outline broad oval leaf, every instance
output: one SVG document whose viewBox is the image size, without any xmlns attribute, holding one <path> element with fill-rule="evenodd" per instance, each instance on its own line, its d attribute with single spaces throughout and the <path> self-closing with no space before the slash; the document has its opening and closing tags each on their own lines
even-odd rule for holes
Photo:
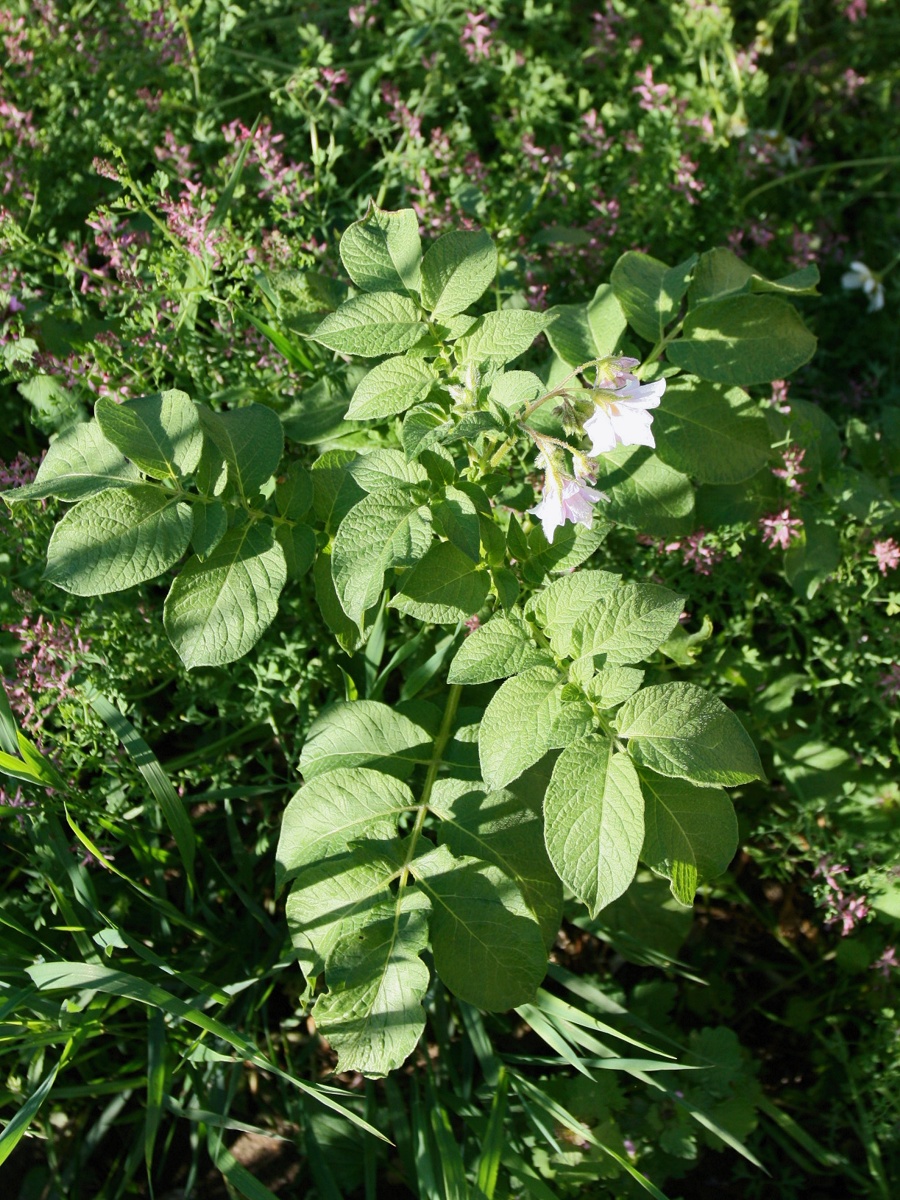
<svg viewBox="0 0 900 1200">
<path fill-rule="evenodd" d="M 307 780 L 338 768 L 368 765 L 400 778 L 408 776 L 416 764 L 429 761 L 432 753 L 431 739 L 424 729 L 388 705 L 372 700 L 360 700 L 348 703 L 340 703 L 322 712 L 310 726 L 299 762 L 299 769 Z"/>
<path fill-rule="evenodd" d="M 332 552 L 332 571 L 337 595 L 346 614 L 358 624 L 366 610 L 378 601 L 384 586 L 385 571 L 392 566 L 410 565 L 424 556 L 433 539 L 429 511 L 405 490 L 387 489 L 368 494 L 352 508 L 341 523 L 334 540 Z"/>
<path fill-rule="evenodd" d="M 604 515 L 621 524 L 662 537 L 676 536 L 690 532 L 693 525 L 694 491 L 688 476 L 663 463 L 659 457 L 647 447 L 621 446 L 599 457 L 597 486 L 609 496 L 609 503 L 604 506 Z"/>
<path fill-rule="evenodd" d="M 253 647 L 276 615 L 279 596 L 287 577 L 284 553 L 269 523 L 249 523 L 227 532 L 207 559 L 192 557 L 173 582 L 164 606 L 164 621 L 167 634 L 187 667 L 222 665 L 238 660 Z"/>
<path fill-rule="evenodd" d="M 436 319 L 444 319 L 458 314 L 478 300 L 493 280 L 497 269 L 497 251 L 493 241 L 485 230 L 475 231 L 452 231 L 438 238 L 427 251 L 422 263 L 422 301 Z"/>
<path fill-rule="evenodd" d="M 534 593 L 527 603 L 525 612 L 533 612 L 538 623 L 549 638 L 553 650 L 559 657 L 567 657 L 572 653 L 571 632 L 578 618 L 596 601 L 617 587 L 621 581 L 618 575 L 605 571 L 581 570 L 557 579 L 541 590 Z"/>
<path fill-rule="evenodd" d="M 664 642 L 675 626 L 683 609 L 684 598 L 663 587 L 654 584 L 622 583 L 604 595 L 579 616 L 572 630 L 571 641 L 572 654 L 580 656 L 603 654 L 608 665 L 634 664 L 646 658 Z"/>
<path fill-rule="evenodd" d="M 323 345 L 340 353 L 371 357 L 402 353 L 416 343 L 426 330 L 426 326 L 420 321 L 417 306 L 410 298 L 389 292 L 379 292 L 354 297 L 344 303 L 336 312 L 329 314 L 310 336 Z"/>
<path fill-rule="evenodd" d="M 425 398 L 438 377 L 430 363 L 423 359 L 395 356 L 378 364 L 363 377 L 356 389 L 346 415 L 347 419 L 354 420 L 378 419 L 398 414 Z"/>
<path fill-rule="evenodd" d="M 491 790 L 505 787 L 541 758 L 554 744 L 556 726 L 563 708 L 562 693 L 565 682 L 553 667 L 538 666 L 508 680 L 498 689 L 486 709 L 479 733 L 479 754 L 483 777 Z"/>
<path fill-rule="evenodd" d="M 457 354 L 463 362 L 485 362 L 495 365 L 501 365 L 511 361 L 529 349 L 535 338 L 553 319 L 548 314 L 529 310 L 515 310 L 510 309 L 490 312 L 479 318 L 472 330 L 456 343 Z"/>
<path fill-rule="evenodd" d="M 66 501 L 78 501 L 110 489 L 128 487 L 140 480 L 139 472 L 103 434 L 96 420 L 77 425 L 59 436 L 50 446 L 32 483 L 1 493 L 9 504 L 22 500 L 35 500 L 53 496 Z"/>
<path fill-rule="evenodd" d="M 652 870 L 670 879 L 672 895 L 687 907 L 692 904 L 698 884 L 721 874 L 732 860 L 738 845 L 738 823 L 732 803 L 724 789 L 710 787 L 698 787 L 684 780 L 646 774 L 640 779 L 645 802 L 645 834 L 641 858 Z"/>
<path fill-rule="evenodd" d="M 191 508 L 188 504 L 176 501 L 172 494 L 154 485 L 143 484 L 109 490 L 83 500 L 68 511 L 55 528 L 48 547 L 45 578 L 56 586 L 75 595 L 99 595 L 122 590 L 157 577 L 176 563 L 188 547 L 192 530 Z"/>
<path fill-rule="evenodd" d="M 256 403 L 224 413 L 216 413 L 198 404 L 197 409 L 204 430 L 224 457 L 228 468 L 228 477 L 246 500 L 254 498 L 263 484 L 277 471 L 284 450 L 284 435 L 280 419 L 273 409 Z"/>
<path fill-rule="evenodd" d="M 437 624 L 452 624 L 476 614 L 486 599 L 490 584 L 488 572 L 477 570 L 471 558 L 449 542 L 439 542 L 434 544 L 406 576 L 400 589 L 391 602 L 391 607 L 421 620 Z"/>
<path fill-rule="evenodd" d="M 815 352 L 817 339 L 807 328 L 794 307 L 784 300 L 765 295 L 737 295 L 705 303 L 689 313 L 685 321 L 682 336 L 667 347 L 667 358 L 671 363 L 703 379 L 743 387 L 785 377 L 810 360 Z"/>
<path fill-rule="evenodd" d="M 341 236 L 339 251 L 344 266 L 355 285 L 369 292 L 395 292 L 418 287 L 421 255 L 421 245 L 416 214 L 411 208 L 394 211 L 383 210 L 373 203 L 365 217 L 349 226 Z"/>
<path fill-rule="evenodd" d="M 682 264 L 672 268 L 643 252 L 629 251 L 620 257 L 614 266 L 610 278 L 612 288 L 628 322 L 635 331 L 651 343 L 655 343 L 662 339 L 666 327 L 677 314 L 680 303 L 687 290 L 691 272 L 697 260 L 696 254 Z"/>
<path fill-rule="evenodd" d="M 276 856 L 276 890 L 295 877 L 303 866 L 347 849 L 353 840 L 360 837 L 389 838 L 395 835 L 400 814 L 414 807 L 416 802 L 408 787 L 397 779 L 374 770 L 362 767 L 348 768 L 342 766 L 308 781 L 295 793 L 284 812 Z"/>
<path fill-rule="evenodd" d="M 637 772 L 627 754 L 614 752 L 610 739 L 594 735 L 581 738 L 565 748 L 556 763 L 544 800 L 545 837 L 550 859 L 563 882 L 584 902 L 593 916 L 627 889 L 635 874 L 644 837 L 644 804 Z"/>
<path fill-rule="evenodd" d="M 475 630 L 463 643 L 452 662 L 448 675 L 448 683 L 474 684 L 488 682 L 518 674 L 538 665 L 553 666 L 548 656 L 532 644 L 522 623 L 512 617 L 495 616 L 486 624 Z"/>
<path fill-rule="evenodd" d="M 187 394 L 178 390 L 170 390 L 118 403 L 103 396 L 95 404 L 95 416 L 105 437 L 146 474 L 156 478 L 176 478 L 193 473 L 198 466 L 203 447 L 203 440 L 197 409 Z"/>
<path fill-rule="evenodd" d="M 684 376 L 670 381 L 666 390 L 664 403 L 656 415 L 657 456 L 667 465 L 704 483 L 721 485 L 740 482 L 749 478 L 765 466 L 771 454 L 768 427 L 765 417 L 743 390 L 719 385 Z"/>
<path fill-rule="evenodd" d="M 444 984 L 459 998 L 488 1011 L 504 1011 L 532 999 L 546 972 L 546 953 L 541 929 L 515 883 L 500 868 L 470 856 L 455 857 L 447 846 L 441 846 L 412 861 L 411 870 L 432 905 L 430 928 L 436 971 Z"/>
<path fill-rule="evenodd" d="M 752 739 L 738 719 L 720 700 L 696 685 L 685 682 L 648 686 L 625 702 L 615 718 L 615 726 L 622 737 L 629 739 L 629 753 L 637 763 L 651 768 L 661 775 L 686 779 L 701 786 L 736 785 L 765 777 Z"/>
</svg>

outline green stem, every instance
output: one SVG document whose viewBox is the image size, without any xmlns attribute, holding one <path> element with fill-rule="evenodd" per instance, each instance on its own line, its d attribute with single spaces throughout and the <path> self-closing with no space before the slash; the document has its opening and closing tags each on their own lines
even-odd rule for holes
<svg viewBox="0 0 900 1200">
<path fill-rule="evenodd" d="M 759 195 L 771 189 L 797 180 L 812 175 L 832 170 L 836 171 L 868 166 L 892 165 L 900 161 L 900 156 L 894 155 L 831 163 L 803 168 L 762 184 L 746 195 L 740 203 L 742 208 Z"/>
<path fill-rule="evenodd" d="M 433 750 L 419 802 L 417 815 L 410 839 L 407 855 L 400 874 L 399 885 L 401 892 L 407 883 L 410 865 L 414 857 L 418 841 L 427 815 L 430 798 L 443 758 L 444 751 L 451 735 L 453 722 L 458 708 L 463 685 L 456 684 L 451 686 L 440 729 L 434 743 Z"/>
</svg>

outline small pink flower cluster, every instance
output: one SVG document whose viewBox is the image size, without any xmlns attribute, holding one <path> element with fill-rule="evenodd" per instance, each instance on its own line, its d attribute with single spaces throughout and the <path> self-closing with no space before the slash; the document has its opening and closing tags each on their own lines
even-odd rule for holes
<svg viewBox="0 0 900 1200">
<path fill-rule="evenodd" d="M 171 130 L 164 131 L 163 145 L 154 147 L 154 154 L 159 162 L 170 164 L 178 177 L 183 178 L 193 175 L 196 169 L 191 157 L 191 145 L 178 142 Z"/>
<path fill-rule="evenodd" d="M 636 76 L 640 82 L 631 91 L 639 97 L 639 107 L 647 111 L 653 111 L 664 107 L 674 94 L 674 89 L 670 84 L 654 82 L 652 64 L 648 64 L 642 72 L 638 72 Z"/>
<path fill-rule="evenodd" d="M 876 560 L 878 568 L 882 575 L 886 576 L 888 571 L 895 569 L 900 565 L 900 547 L 894 539 L 890 537 L 882 541 L 875 541 L 872 548 L 872 552 Z"/>
<path fill-rule="evenodd" d="M 5 684 L 10 705 L 29 732 L 36 733 L 43 727 L 45 715 L 63 699 L 73 694 L 71 682 L 78 665 L 77 659 L 90 651 L 90 642 L 80 636 L 78 630 L 61 623 L 54 625 L 41 615 L 35 620 L 26 615 L 16 624 L 4 627 L 20 639 L 22 646 L 16 665 L 16 681 Z"/>
<path fill-rule="evenodd" d="M 800 480 L 799 476 L 808 472 L 808 468 L 802 466 L 806 451 L 798 445 L 792 444 L 782 452 L 783 466 L 770 469 L 773 475 L 783 480 L 787 488 L 795 492 L 799 498 L 805 491 L 805 484 Z"/>
<path fill-rule="evenodd" d="M 157 47 L 160 63 L 176 66 L 181 65 L 188 59 L 188 49 L 186 39 L 181 30 L 177 28 L 177 17 L 167 5 L 163 4 L 151 12 L 149 18 L 133 22 L 142 40 L 153 44 Z"/>
<path fill-rule="evenodd" d="M 188 253 L 200 259 L 208 256 L 214 268 L 222 261 L 217 247 L 227 238 L 224 230 L 208 228 L 213 214 L 213 206 L 203 185 L 185 179 L 180 196 L 176 200 L 166 196 L 158 205 L 166 217 L 168 226 L 173 235 L 184 243 Z"/>
<path fill-rule="evenodd" d="M 679 159 L 674 182 L 669 187 L 680 194 L 692 205 L 698 203 L 699 195 L 706 189 L 706 184 L 696 176 L 699 164 L 682 154 Z"/>
<path fill-rule="evenodd" d="M 423 141 L 421 129 L 421 117 L 413 113 L 403 101 L 398 86 L 390 81 L 383 81 L 381 88 L 382 99 L 388 109 L 388 114 L 391 121 L 408 132 L 413 141 Z"/>
<path fill-rule="evenodd" d="M 647 535 L 638 535 L 637 541 L 645 545 L 655 547 L 657 553 L 669 555 L 680 553 L 684 566 L 691 566 L 695 573 L 706 576 L 711 576 L 713 567 L 725 558 L 725 551 L 707 542 L 708 531 L 701 528 L 686 537 L 675 540 L 656 539 Z"/>
<path fill-rule="evenodd" d="M 893 700 L 900 695 L 900 664 L 894 663 L 882 675 L 879 680 L 879 686 L 881 690 L 883 698 L 887 700 Z"/>
<path fill-rule="evenodd" d="M 356 28 L 370 28 L 374 26 L 376 22 L 376 16 L 371 10 L 377 6 L 378 0 L 366 0 L 363 3 L 349 7 L 348 16 L 350 23 Z"/>
<path fill-rule="evenodd" d="M 602 52 L 608 54 L 615 50 L 618 40 L 617 26 L 623 21 L 623 17 L 614 8 L 613 0 L 606 0 L 605 10 L 602 14 L 600 11 L 592 13 L 592 20 L 594 24 L 594 33 L 593 38 L 595 46 Z"/>
<path fill-rule="evenodd" d="M 0 491 L 29 484 L 33 481 L 42 457 L 30 457 L 23 452 L 19 452 L 14 459 L 7 463 L 0 462 Z"/>
<path fill-rule="evenodd" d="M 881 956 L 872 964 L 870 969 L 876 970 L 886 979 L 890 978 L 891 974 L 894 970 L 900 969 L 900 960 L 896 947 L 890 946 L 885 948 Z"/>
<path fill-rule="evenodd" d="M 846 865 L 832 865 L 827 856 L 823 856 L 812 874 L 823 878 L 829 893 L 822 902 L 830 911 L 824 923 L 826 929 L 840 925 L 841 936 L 847 936 L 861 922 L 868 916 L 871 910 L 863 897 L 849 895 L 843 891 L 837 881 L 837 876 L 848 873 L 849 869 Z"/>
<path fill-rule="evenodd" d="M 838 0 L 837 6 L 843 16 L 853 23 L 863 20 L 867 17 L 867 0 Z"/>
<path fill-rule="evenodd" d="M 789 548 L 791 541 L 800 537 L 803 524 L 802 519 L 791 517 L 790 509 L 786 507 L 781 512 L 760 519 L 759 524 L 762 531 L 763 542 L 770 548 L 780 547 L 785 550 Z"/>
<path fill-rule="evenodd" d="M 460 42 L 470 62 L 477 62 L 479 58 L 490 58 L 493 42 L 493 37 L 496 31 L 496 22 L 490 20 L 487 13 L 482 12 L 478 14 L 467 10 L 466 15 L 467 21 L 460 35 Z"/>
<path fill-rule="evenodd" d="M 775 410 L 783 415 L 789 414 L 791 410 L 788 400 L 788 394 L 790 386 L 789 382 L 785 380 L 773 380 L 771 384 L 771 395 L 768 402 Z"/>
</svg>

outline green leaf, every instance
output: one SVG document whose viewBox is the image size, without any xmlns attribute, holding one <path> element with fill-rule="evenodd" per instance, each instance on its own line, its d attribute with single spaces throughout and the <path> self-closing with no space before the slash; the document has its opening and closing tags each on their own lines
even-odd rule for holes
<svg viewBox="0 0 900 1200">
<path fill-rule="evenodd" d="M 330 533 L 334 533 L 346 515 L 365 495 L 365 491 L 355 480 L 351 468 L 357 464 L 358 455 L 352 450 L 335 449 L 326 452 L 313 465 L 311 472 L 313 488 L 313 510 L 317 519 L 322 522 Z"/>
<path fill-rule="evenodd" d="M 289 406 L 281 415 L 283 429 L 286 437 L 301 444 L 312 445 L 329 442 L 354 429 L 352 424 L 344 420 L 353 380 L 357 377 L 349 370 L 338 378 L 325 377 L 304 388 L 294 397 Z"/>
<path fill-rule="evenodd" d="M 526 612 L 533 612 L 538 623 L 549 638 L 554 653 L 561 658 L 572 655 L 572 630 L 579 617 L 596 601 L 618 587 L 621 581 L 619 576 L 610 572 L 582 570 L 555 580 L 545 588 L 532 596 L 526 608 Z"/>
<path fill-rule="evenodd" d="M 600 357 L 612 355 L 618 351 L 627 326 L 626 317 L 610 283 L 601 283 L 588 305 L 587 318 L 593 339 L 596 355 Z"/>
<path fill-rule="evenodd" d="M 536 336 L 553 320 L 546 313 L 510 309 L 490 312 L 480 317 L 471 331 L 456 343 L 456 352 L 461 362 L 486 363 L 497 366 L 507 363 L 529 350 Z"/>
<path fill-rule="evenodd" d="M 490 579 L 486 571 L 476 569 L 471 558 L 449 542 L 439 542 L 434 544 L 406 576 L 399 591 L 391 602 L 391 607 L 423 621 L 438 624 L 452 624 L 476 614 L 482 607 L 489 591 Z"/>
<path fill-rule="evenodd" d="M 195 553 L 202 559 L 208 556 L 220 542 L 227 529 L 228 519 L 226 509 L 220 501 L 214 500 L 209 503 L 195 503 L 192 507 L 192 523 L 191 544 Z"/>
<path fill-rule="evenodd" d="M 521 564 L 522 574 L 526 582 L 534 586 L 543 582 L 548 573 L 570 571 L 590 557 L 602 544 L 612 527 L 605 518 L 595 514 L 593 528 L 589 530 L 579 524 L 568 523 L 555 531 L 553 542 L 548 542 L 540 525 L 535 525 L 528 535 L 529 557 Z"/>
<path fill-rule="evenodd" d="M 396 356 L 381 362 L 365 375 L 357 387 L 346 415 L 348 419 L 356 420 L 379 419 L 401 413 L 425 397 L 437 380 L 436 372 L 430 363 L 423 359 Z"/>
<path fill-rule="evenodd" d="M 291 520 L 298 520 L 303 518 L 311 507 L 313 498 L 313 487 L 310 472 L 300 463 L 295 461 L 290 464 L 285 475 L 276 485 L 275 494 L 276 505 L 281 516 Z"/>
<path fill-rule="evenodd" d="M 395 489 L 399 487 L 414 487 L 428 483 L 428 474 L 424 466 L 418 461 L 409 461 L 401 451 L 387 448 L 380 448 L 360 453 L 348 466 L 348 472 L 364 491 L 368 493 Z"/>
<path fill-rule="evenodd" d="M 347 513 L 336 534 L 332 551 L 332 569 L 336 592 L 346 615 L 359 624 L 364 611 L 376 603 L 384 587 L 384 575 L 389 567 L 411 564 L 424 556 L 432 540 L 430 512 L 406 491 L 396 489 L 375 492 L 366 496 Z"/>
<path fill-rule="evenodd" d="M 765 778 L 755 745 L 739 720 L 720 700 L 693 684 L 672 683 L 646 687 L 624 703 L 614 722 L 620 736 L 629 739 L 629 753 L 637 763 L 651 768 L 662 775 L 687 779 L 702 786 L 719 784 L 728 786 Z"/>
<path fill-rule="evenodd" d="M 310 727 L 299 762 L 299 769 L 306 781 L 340 767 L 354 767 L 367 765 L 400 778 L 407 777 L 417 763 L 430 761 L 432 750 L 429 736 L 422 728 L 389 706 L 376 701 L 359 700 L 351 703 L 341 703 L 323 711 Z"/>
<path fill-rule="evenodd" d="M 641 859 L 656 872 L 671 880 L 671 892 L 683 905 L 692 905 L 698 883 L 717 877 L 724 871 L 733 858 L 738 846 L 738 825 L 732 802 L 721 788 L 697 787 L 687 782 L 648 774 L 640 779 L 645 802 L 645 833 Z"/>
<path fill-rule="evenodd" d="M 694 492 L 688 477 L 663 463 L 648 447 L 620 447 L 599 457 L 597 487 L 609 495 L 609 503 L 604 506 L 604 515 L 613 521 L 657 536 L 668 537 L 690 532 L 693 524 Z"/>
<path fill-rule="evenodd" d="M 203 429 L 226 459 L 229 481 L 235 485 L 244 499 L 253 500 L 261 487 L 277 470 L 284 450 L 284 435 L 280 419 L 274 410 L 256 403 L 224 413 L 216 413 L 202 406 L 196 406 Z"/>
<path fill-rule="evenodd" d="M 601 709 L 607 710 L 615 708 L 635 693 L 643 683 L 644 671 L 633 667 L 625 666 L 602 668 L 591 680 L 585 688 L 586 696 Z"/>
<path fill-rule="evenodd" d="M 203 446 L 202 435 L 197 409 L 187 394 L 178 390 L 167 391 L 129 400 L 120 404 L 106 397 L 100 397 L 95 406 L 95 416 L 103 435 L 144 473 L 158 479 L 177 478 L 192 474 L 198 466 Z"/>
<path fill-rule="evenodd" d="M 534 801 L 526 789 L 519 790 L 524 778 L 511 788 L 485 794 L 484 789 L 455 780 L 438 780 L 428 806 L 440 819 L 439 844 L 448 846 L 456 857 L 467 855 L 494 864 L 515 882 L 540 925 L 545 945 L 551 945 L 558 933 L 562 909 L 562 887 L 547 855 L 539 795 Z"/>
<path fill-rule="evenodd" d="M 552 307 L 547 311 L 555 318 L 547 331 L 547 338 L 554 352 L 569 366 L 577 366 L 598 357 L 591 328 L 589 323 L 587 304 L 560 304 Z"/>
<path fill-rule="evenodd" d="M 469 856 L 455 857 L 447 846 L 441 846 L 412 861 L 411 870 L 433 906 L 430 928 L 436 971 L 444 984 L 460 999 L 488 1011 L 503 1011 L 532 999 L 546 972 L 546 954 L 541 929 L 513 881 L 497 867 Z"/>
<path fill-rule="evenodd" d="M 174 564 L 187 549 L 191 537 L 192 521 L 190 505 L 175 500 L 172 494 L 152 485 L 137 485 L 127 488 L 109 490 L 81 501 L 67 512 L 55 528 L 48 547 L 45 577 L 52 584 L 75 595 L 90 596 L 122 590 L 157 577 Z"/>
<path fill-rule="evenodd" d="M 782 299 L 759 295 L 737 295 L 709 302 L 690 312 L 685 321 L 682 336 L 667 347 L 667 358 L 673 364 L 704 379 L 743 387 L 785 377 L 812 358 L 816 348 L 816 338 L 807 328 L 793 306 Z"/>
<path fill-rule="evenodd" d="M 110 489 L 128 487 L 141 478 L 134 465 L 126 461 L 121 452 L 106 439 L 95 420 L 76 426 L 56 439 L 50 446 L 32 483 L 1 493 L 9 504 L 22 500 L 35 500 L 54 496 L 66 501 L 78 501 Z"/>
<path fill-rule="evenodd" d="M 610 278 L 612 288 L 629 324 L 639 335 L 654 344 L 664 337 L 665 328 L 677 315 L 680 303 L 687 290 L 690 275 L 698 256 L 693 256 L 684 263 L 672 268 L 642 252 L 628 251 L 620 257 L 614 266 Z"/>
<path fill-rule="evenodd" d="M 406 890 L 382 909 L 367 914 L 365 922 L 350 926 L 336 945 L 326 964 L 327 993 L 318 997 L 312 1014 L 339 1057 L 338 1071 L 357 1071 L 368 1077 L 382 1077 L 401 1066 L 412 1053 L 424 1029 L 425 1017 L 422 1001 L 429 984 L 429 971 L 419 956 L 428 942 L 427 900 L 419 891 Z"/>
<path fill-rule="evenodd" d="M 275 538 L 271 524 L 250 522 L 227 533 L 205 561 L 193 556 L 175 579 L 165 601 L 164 620 L 166 631 L 186 667 L 224 665 L 240 658 L 254 646 L 276 615 L 279 596 L 287 577 L 284 552 Z"/>
<path fill-rule="evenodd" d="M 371 357 L 402 353 L 416 343 L 426 330 L 425 325 L 420 321 L 416 304 L 407 297 L 388 292 L 353 297 L 347 301 L 334 313 L 328 315 L 310 336 L 321 344 L 340 353 Z"/>
<path fill-rule="evenodd" d="M 701 255 L 693 276 L 689 291 L 689 300 L 692 307 L 713 300 L 740 293 L 771 293 L 791 296 L 816 294 L 816 285 L 819 280 L 819 272 L 814 264 L 774 282 L 765 279 L 728 249 L 719 247 Z"/>
<path fill-rule="evenodd" d="M 276 528 L 275 535 L 284 555 L 288 579 L 300 580 L 304 578 L 313 564 L 316 553 L 316 534 L 310 526 L 303 524 L 282 524 Z"/>
<path fill-rule="evenodd" d="M 605 662 L 610 665 L 636 664 L 646 658 L 664 642 L 676 624 L 684 606 L 684 598 L 663 587 L 652 584 L 622 583 L 592 604 L 577 620 L 572 631 L 571 642 L 573 654 L 577 656 L 606 655 Z"/>
<path fill-rule="evenodd" d="M 421 253 L 417 216 L 411 208 L 394 211 L 382 210 L 372 203 L 365 217 L 349 226 L 343 233 L 340 243 L 340 253 L 343 264 L 353 282 L 366 292 L 392 292 L 418 288 Z"/>
<path fill-rule="evenodd" d="M 463 643 L 453 660 L 447 677 L 448 683 L 473 684 L 484 683 L 518 674 L 538 665 L 553 666 L 545 652 L 538 649 L 529 639 L 528 633 L 520 620 L 505 616 L 494 616 L 489 622 L 474 631 Z"/>
<path fill-rule="evenodd" d="M 4 1163 L 20 1141 L 32 1120 L 51 1091 L 57 1075 L 59 1064 L 53 1066 L 35 1090 L 14 1114 L 0 1133 L 0 1166 Z"/>
<path fill-rule="evenodd" d="M 830 525 L 817 521 L 813 512 L 808 512 L 801 508 L 800 515 L 804 522 L 800 538 L 792 541 L 784 555 L 784 571 L 790 585 L 798 595 L 810 600 L 823 582 L 836 571 L 841 562 L 842 554 L 838 530 Z"/>
<path fill-rule="evenodd" d="M 305 865 L 299 873 L 286 902 L 286 917 L 293 946 L 304 975 L 308 978 L 321 975 L 329 957 L 355 923 L 363 923 L 370 913 L 376 917 L 395 900 L 387 884 L 397 875 L 397 864 L 382 854 L 377 845 L 367 843 Z"/>
<path fill-rule="evenodd" d="M 453 432 L 454 426 L 444 409 L 438 404 L 428 403 L 414 409 L 406 414 L 401 431 L 401 438 L 406 456 L 411 459 L 422 452 L 426 447 L 438 444 Z"/>
<path fill-rule="evenodd" d="M 477 301 L 493 281 L 497 268 L 497 251 L 489 233 L 481 231 L 453 231 L 438 238 L 428 250 L 422 263 L 422 302 L 435 318 L 444 319 L 458 314 Z"/>
<path fill-rule="evenodd" d="M 284 812 L 276 856 L 276 892 L 296 877 L 304 866 L 322 860 L 348 849 L 356 838 L 390 838 L 396 836 L 399 816 L 415 807 L 416 802 L 408 787 L 397 779 L 374 770 L 362 767 L 338 767 L 310 779 L 295 793 Z"/>
<path fill-rule="evenodd" d="M 479 754 L 483 777 L 491 790 L 503 787 L 513 781 L 558 743 L 557 731 L 563 712 L 562 693 L 566 683 L 553 667 L 537 666 L 506 681 L 493 696 L 484 714 L 479 733 Z"/>
<path fill-rule="evenodd" d="M 371 628 L 362 628 L 347 617 L 342 608 L 334 586 L 331 563 L 331 546 L 326 546 L 319 550 L 314 563 L 313 574 L 316 601 L 323 618 L 342 649 L 348 654 L 352 653 L 366 641 Z"/>
<path fill-rule="evenodd" d="M 469 495 L 457 487 L 450 486 L 445 489 L 444 498 L 433 509 L 435 531 L 445 538 L 461 551 L 474 563 L 480 562 L 481 535 L 478 511 Z"/>
<path fill-rule="evenodd" d="M 634 877 L 644 836 L 644 804 L 637 773 L 627 754 L 614 752 L 610 739 L 594 735 L 581 738 L 565 748 L 556 763 L 544 800 L 545 836 L 550 858 L 561 879 L 589 909 L 591 917 L 625 891 Z"/>
<path fill-rule="evenodd" d="M 720 485 L 742 482 L 767 465 L 771 452 L 767 421 L 755 403 L 739 388 L 729 388 L 684 376 L 669 381 L 663 404 L 656 415 L 657 455 L 665 464 L 704 483 Z"/>
<path fill-rule="evenodd" d="M 546 390 L 543 381 L 536 375 L 530 371 L 512 370 L 497 375 L 492 382 L 489 393 L 489 399 L 503 408 L 515 409 L 536 399 Z"/>
</svg>

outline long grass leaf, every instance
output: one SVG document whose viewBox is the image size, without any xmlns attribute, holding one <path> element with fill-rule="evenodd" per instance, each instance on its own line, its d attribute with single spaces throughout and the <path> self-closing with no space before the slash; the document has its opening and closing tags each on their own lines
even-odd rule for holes
<svg viewBox="0 0 900 1200">
<path fill-rule="evenodd" d="M 312 1123 L 306 1121 L 304 1140 L 307 1160 L 320 1200 L 341 1200 L 341 1194 L 316 1137 Z"/>
<path fill-rule="evenodd" d="M 144 1126 L 144 1157 L 148 1178 L 152 1184 L 155 1144 L 161 1120 L 166 1090 L 166 1032 L 163 1012 L 155 1007 L 148 1010 L 147 1070 L 147 1099 Z"/>
<path fill-rule="evenodd" d="M 0 680 L 0 747 L 7 755 L 18 756 L 18 730 L 1 677 Z"/>
<path fill-rule="evenodd" d="M 580 1073 L 594 1081 L 593 1076 L 564 1036 L 551 1020 L 547 1019 L 532 1003 L 518 1007 L 516 1011 L 537 1035 L 559 1054 L 562 1059 Z"/>
<path fill-rule="evenodd" d="M 197 1027 L 232 1046 L 256 1066 L 281 1078 L 363 1130 L 384 1141 L 389 1140 L 376 1129 L 354 1113 L 334 1101 L 328 1093 L 335 1091 L 300 1079 L 280 1069 L 263 1055 L 256 1046 L 215 1019 L 208 1016 L 198 1008 L 196 1000 L 192 1003 L 181 1000 L 165 990 L 136 976 L 93 964 L 69 962 L 38 963 L 25 970 L 40 990 L 67 990 L 94 989 L 156 1007 Z"/>
<path fill-rule="evenodd" d="M 4 1163 L 17 1145 L 52 1088 L 58 1072 L 58 1064 L 51 1070 L 25 1103 L 19 1109 L 0 1134 L 0 1164 Z"/>
<path fill-rule="evenodd" d="M 426 1098 L 431 1122 L 431 1126 L 438 1153 L 437 1159 L 442 1173 L 446 1200 L 469 1200 L 469 1193 L 462 1156 L 453 1132 L 449 1114 L 434 1090 L 431 1079 L 426 1080 Z"/>
<path fill-rule="evenodd" d="M 505 1120 L 507 1111 L 508 1076 L 505 1070 L 501 1069 L 493 1099 L 486 1133 L 483 1140 L 481 1153 L 477 1162 L 476 1187 L 481 1196 L 488 1200 L 493 1200 L 497 1182 L 503 1149 Z"/>
<path fill-rule="evenodd" d="M 278 1200 L 275 1194 L 251 1174 L 243 1165 L 239 1163 L 225 1146 L 220 1132 L 211 1128 L 208 1133 L 207 1143 L 211 1159 L 223 1176 L 232 1187 L 248 1200 Z"/>
<path fill-rule="evenodd" d="M 193 871 L 196 848 L 195 833 L 184 804 L 153 751 L 127 718 L 105 697 L 91 685 L 83 685 L 81 690 L 91 707 L 116 735 L 142 775 L 159 805 L 166 823 L 176 843 L 190 886 L 194 886 Z"/>
</svg>

